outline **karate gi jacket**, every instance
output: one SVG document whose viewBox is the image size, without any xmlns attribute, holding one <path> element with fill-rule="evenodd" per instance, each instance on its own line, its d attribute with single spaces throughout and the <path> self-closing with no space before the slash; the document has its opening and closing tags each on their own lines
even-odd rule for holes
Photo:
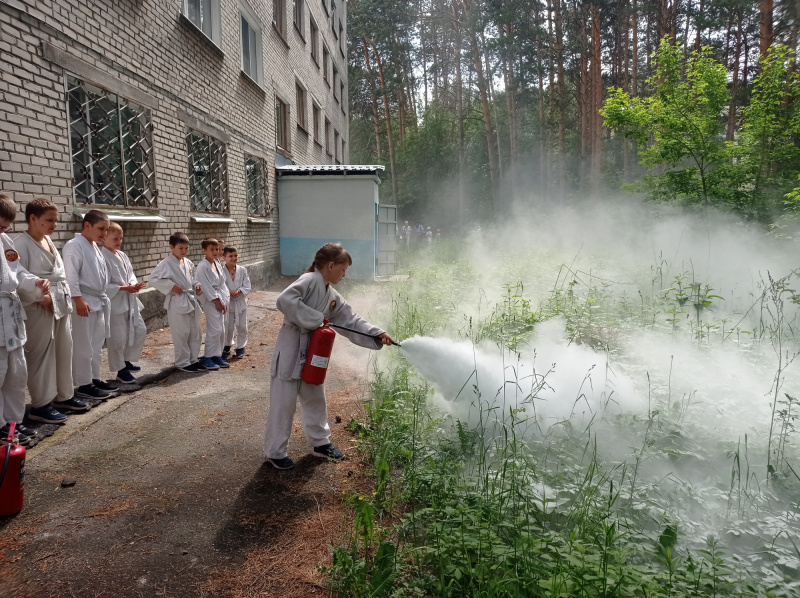
<svg viewBox="0 0 800 598">
<path fill-rule="evenodd" d="M 246 312 L 247 300 L 247 296 L 251 291 L 251 283 L 246 268 L 237 265 L 234 276 L 231 276 L 230 271 L 223 265 L 223 273 L 227 287 L 229 291 L 242 290 L 241 294 L 234 297 L 230 297 L 230 305 L 229 309 L 236 318 L 242 317 Z"/>
<path fill-rule="evenodd" d="M 100 250 L 94 242 L 89 242 L 81 233 L 76 233 L 74 238 L 66 243 L 62 251 L 62 255 L 71 297 L 82 297 L 92 311 L 103 311 L 105 316 L 106 339 L 110 336 L 111 299 L 119 292 L 119 286 L 110 284 L 110 280 L 106 263 Z"/>
<path fill-rule="evenodd" d="M 281 293 L 277 300 L 277 307 L 284 315 L 284 321 L 279 331 L 273 352 L 271 375 L 284 380 L 296 380 L 301 378 L 306 359 L 311 333 L 327 319 L 331 323 L 350 328 L 371 335 L 366 336 L 338 330 L 336 332 L 346 337 L 352 342 L 360 346 L 375 350 L 381 349 L 383 345 L 380 339 L 372 338 L 385 332 L 359 317 L 331 285 L 327 285 L 319 272 L 315 271 L 302 275 Z"/>
<path fill-rule="evenodd" d="M 194 280 L 195 269 L 191 260 L 183 257 L 183 264 L 173 255 L 169 255 L 156 266 L 148 280 L 148 284 L 166 296 L 163 306 L 165 310 L 178 314 L 191 314 L 198 306 L 196 295 L 196 284 Z M 183 290 L 182 294 L 175 293 L 171 290 L 176 284 Z M 201 293 L 205 293 L 204 287 Z"/>
<path fill-rule="evenodd" d="M 227 270 L 224 265 L 220 267 L 217 263 L 213 264 L 204 258 L 198 265 L 195 272 L 195 282 L 202 286 L 202 292 L 199 298 L 200 304 L 204 306 L 215 299 L 219 299 L 224 306 L 230 305 L 230 294 L 225 279 L 226 275 L 228 278 Z M 218 265 L 215 270 L 214 264 Z"/>
<path fill-rule="evenodd" d="M 10 237 L 4 233 L 0 233 L 0 240 L 4 254 L 0 259 L 0 333 L 2 333 L 2 345 L 6 350 L 11 351 L 23 347 L 27 339 L 24 321 L 27 318 L 17 291 L 20 285 L 30 285 L 34 290 L 37 278 L 29 273 L 20 263 L 19 255 Z M 38 300 L 43 299 L 43 293 L 38 289 Z"/>
<path fill-rule="evenodd" d="M 41 301 L 43 297 L 41 290 L 35 286 L 36 278 L 47 279 L 50 283 L 49 293 L 52 299 L 54 320 L 58 320 L 68 315 L 73 311 L 73 307 L 63 261 L 49 236 L 44 238 L 50 249 L 49 251 L 26 232 L 15 237 L 14 244 L 19 256 L 19 262 L 33 277 L 21 283 L 18 290 L 23 306 L 27 307 Z"/>
<path fill-rule="evenodd" d="M 136 293 L 119 292 L 120 287 L 134 285 L 139 282 L 135 275 L 129 258 L 124 252 L 118 251 L 116 255 L 111 251 L 104 247 L 102 253 L 107 265 L 110 281 L 109 286 L 116 287 L 117 291 L 111 301 L 111 314 L 137 313 L 144 307 Z"/>
</svg>

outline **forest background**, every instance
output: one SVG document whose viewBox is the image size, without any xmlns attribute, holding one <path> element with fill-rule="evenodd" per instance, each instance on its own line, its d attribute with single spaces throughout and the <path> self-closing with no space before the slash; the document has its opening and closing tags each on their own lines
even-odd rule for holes
<svg viewBox="0 0 800 598">
<path fill-rule="evenodd" d="M 674 201 L 698 209 L 715 206 L 790 235 L 800 212 L 800 84 L 795 58 L 800 30 L 800 0 L 484 0 L 351 0 L 349 4 L 349 37 L 350 161 L 385 165 L 388 177 L 381 189 L 381 202 L 398 204 L 402 219 L 424 221 L 449 232 L 503 215 L 513 201 L 567 202 L 580 198 L 597 199 L 628 189 L 659 201 Z"/>
</svg>

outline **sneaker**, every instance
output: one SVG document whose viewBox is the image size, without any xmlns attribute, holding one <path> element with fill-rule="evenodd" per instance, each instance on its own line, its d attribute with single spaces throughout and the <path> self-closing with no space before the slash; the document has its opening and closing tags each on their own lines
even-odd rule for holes
<svg viewBox="0 0 800 598">
<path fill-rule="evenodd" d="M 230 358 L 231 352 L 231 346 L 225 346 L 221 355 L 221 356 L 223 360 L 227 360 Z"/>
<path fill-rule="evenodd" d="M 135 365 L 128 361 L 125 361 L 125 369 L 132 372 L 136 372 L 141 370 L 140 366 Z"/>
<path fill-rule="evenodd" d="M 27 416 L 29 420 L 53 424 L 64 424 L 68 419 L 66 415 L 60 412 L 53 407 L 51 404 L 40 407 L 31 407 L 31 408 Z"/>
<path fill-rule="evenodd" d="M 110 392 L 118 390 L 119 386 L 116 382 L 112 382 L 102 381 L 98 379 L 93 379 L 92 384 L 97 388 L 101 390 Z"/>
<path fill-rule="evenodd" d="M 324 458 L 333 461 L 340 461 L 346 456 L 343 452 L 335 446 L 329 443 L 328 444 L 314 448 L 312 454 L 317 457 Z"/>
<path fill-rule="evenodd" d="M 86 403 L 74 397 L 73 397 L 65 401 L 54 401 L 52 405 L 60 411 L 70 411 L 76 413 L 88 411 L 89 407 Z"/>
<path fill-rule="evenodd" d="M 245 353 L 245 348 L 240 348 L 242 349 L 237 348 L 235 351 L 235 356 L 237 359 L 241 359 L 244 357 Z"/>
<path fill-rule="evenodd" d="M 215 371 L 220 369 L 220 367 L 212 358 L 204 357 L 201 361 L 206 370 Z"/>
<path fill-rule="evenodd" d="M 230 364 L 221 357 L 220 356 L 216 356 L 211 358 L 211 359 L 215 364 L 221 368 L 229 368 Z"/>
<path fill-rule="evenodd" d="M 16 430 L 20 433 L 33 438 L 37 436 L 36 430 L 20 423 L 16 424 Z M 6 435 L 7 437 L 7 432 Z"/>
<path fill-rule="evenodd" d="M 79 386 L 75 392 L 75 396 L 84 399 L 105 400 L 111 398 L 111 394 L 98 388 L 93 384 L 86 384 L 88 385 Z"/>
<path fill-rule="evenodd" d="M 124 384 L 132 384 L 136 382 L 135 378 L 126 368 L 117 372 L 116 380 Z"/>
<path fill-rule="evenodd" d="M 192 365 L 196 367 L 198 371 L 202 372 L 207 370 L 208 369 L 204 364 L 202 360 L 203 359 L 201 359 L 192 364 Z"/>
<path fill-rule="evenodd" d="M 287 456 L 287 457 L 277 459 L 269 458 L 265 459 L 274 467 L 282 470 L 294 468 L 295 464 L 293 460 Z"/>
<path fill-rule="evenodd" d="M 22 447 L 31 447 L 35 442 L 36 433 L 29 428 L 17 424 L 15 431 L 15 439 Z M 10 428 L 10 424 L 7 424 L 0 429 L 0 438 L 6 440 L 8 436 Z M 20 427 L 31 433 L 30 434 L 26 434 L 20 431 Z"/>
<path fill-rule="evenodd" d="M 180 366 L 176 366 L 177 369 L 184 372 L 193 373 L 198 373 L 202 371 L 198 369 L 198 363 L 188 364 L 190 365 Z"/>
</svg>

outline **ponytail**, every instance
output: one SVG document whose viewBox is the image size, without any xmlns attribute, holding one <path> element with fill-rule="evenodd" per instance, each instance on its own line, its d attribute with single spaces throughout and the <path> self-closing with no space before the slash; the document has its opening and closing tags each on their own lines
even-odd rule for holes
<svg viewBox="0 0 800 598">
<path fill-rule="evenodd" d="M 322 270 L 328 263 L 345 264 L 352 265 L 352 259 L 349 253 L 343 247 L 340 243 L 327 243 L 316 252 L 314 259 L 311 265 L 306 271 L 307 274 L 316 270 Z"/>
</svg>

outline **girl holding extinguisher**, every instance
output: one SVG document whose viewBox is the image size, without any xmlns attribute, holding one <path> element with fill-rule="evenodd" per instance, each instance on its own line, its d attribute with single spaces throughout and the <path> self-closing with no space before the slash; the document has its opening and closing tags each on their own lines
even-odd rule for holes
<svg viewBox="0 0 800 598">
<path fill-rule="evenodd" d="M 357 345 L 376 350 L 394 342 L 386 333 L 359 317 L 333 287 L 345 277 L 345 271 L 352 263 L 352 258 L 340 244 L 328 243 L 318 250 L 310 268 L 280 294 L 277 300 L 277 307 L 285 316 L 276 341 L 271 368 L 270 403 L 265 436 L 265 457 L 277 469 L 288 469 L 294 466 L 294 461 L 286 454 L 298 397 L 302 407 L 301 420 L 306 437 L 313 448 L 312 455 L 338 462 L 345 454 L 330 442 L 330 428 L 328 424 L 324 385 L 310 385 L 301 379 L 312 332 L 326 322 L 359 331 L 362 335 L 342 330 L 341 334 Z"/>
</svg>

